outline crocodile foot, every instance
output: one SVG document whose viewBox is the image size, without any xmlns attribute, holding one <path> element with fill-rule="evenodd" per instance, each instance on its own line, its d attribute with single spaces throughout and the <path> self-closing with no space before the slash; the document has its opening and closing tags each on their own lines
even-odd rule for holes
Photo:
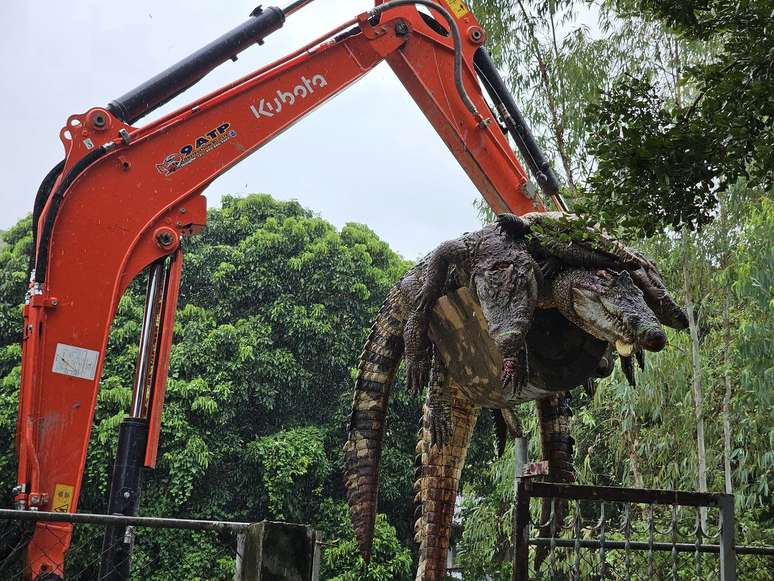
<svg viewBox="0 0 774 581">
<path fill-rule="evenodd" d="M 496 220 L 497 226 L 501 233 L 513 239 L 518 239 L 523 237 L 529 228 L 528 224 L 520 217 L 510 213 L 504 213 L 497 216 Z"/>
<path fill-rule="evenodd" d="M 526 350 L 524 350 L 515 357 L 508 357 L 504 358 L 502 367 L 501 380 L 502 388 L 506 397 L 512 396 L 515 394 L 520 394 L 527 383 L 528 377 L 528 368 L 527 363 Z"/>
<path fill-rule="evenodd" d="M 426 387 L 429 381 L 431 365 L 429 359 L 425 358 L 412 358 L 406 357 L 406 376 L 407 384 L 412 393 L 417 393 Z"/>
</svg>

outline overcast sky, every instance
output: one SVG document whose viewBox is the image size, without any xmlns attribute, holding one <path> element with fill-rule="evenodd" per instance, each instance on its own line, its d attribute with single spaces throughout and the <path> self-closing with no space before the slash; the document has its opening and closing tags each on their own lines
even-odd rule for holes
<svg viewBox="0 0 774 581">
<path fill-rule="evenodd" d="M 480 226 L 472 204 L 479 194 L 388 67 L 382 64 L 363 79 L 219 178 L 204 192 L 211 206 L 218 205 L 222 195 L 264 192 L 281 199 L 294 198 L 340 228 L 346 222 L 364 222 L 406 258 L 418 258 L 440 242 Z M 118 3 L 101 0 L 35 1 L 0 1 L 0 21 L 4 24 L 0 42 L 0 113 L 5 137 L 0 143 L 0 229 L 7 228 L 31 210 L 35 191 L 46 172 L 64 156 L 58 134 L 68 115 L 104 105 L 246 19 L 257 2 L 188 0 L 184 1 L 136 0 Z M 374 5 L 370 0 L 341 1 L 319 0 L 287 19 L 285 27 L 267 38 L 266 43 L 243 52 L 236 63 L 228 62 L 153 116 L 180 106 L 288 52 Z"/>
</svg>

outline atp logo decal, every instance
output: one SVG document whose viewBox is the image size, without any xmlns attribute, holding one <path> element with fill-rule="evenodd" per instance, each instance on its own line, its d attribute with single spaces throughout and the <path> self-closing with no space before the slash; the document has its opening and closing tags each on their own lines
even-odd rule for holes
<svg viewBox="0 0 774 581">
<path fill-rule="evenodd" d="M 226 122 L 198 137 L 193 144 L 187 144 L 181 147 L 179 151 L 167 155 L 161 163 L 156 164 L 157 171 L 163 175 L 167 176 L 179 170 L 218 147 L 233 137 L 237 135 L 236 131 L 230 128 L 230 123 Z"/>
<path fill-rule="evenodd" d="M 251 111 L 257 119 L 264 117 L 270 118 L 279 113 L 283 110 L 283 105 L 289 107 L 294 105 L 297 99 L 304 99 L 309 95 L 314 93 L 315 87 L 320 88 L 326 87 L 328 83 L 322 74 L 314 74 L 311 79 L 301 76 L 299 83 L 291 89 L 287 91 L 277 90 L 274 98 L 268 96 L 268 100 L 262 97 L 256 104 L 250 106 Z"/>
</svg>

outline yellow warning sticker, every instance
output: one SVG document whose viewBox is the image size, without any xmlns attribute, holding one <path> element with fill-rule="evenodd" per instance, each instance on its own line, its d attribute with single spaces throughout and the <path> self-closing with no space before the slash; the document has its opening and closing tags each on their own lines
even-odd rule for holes
<svg viewBox="0 0 774 581">
<path fill-rule="evenodd" d="M 52 504 L 52 512 L 61 512 L 63 513 L 70 512 L 70 509 L 74 492 L 74 487 L 69 485 L 61 484 L 57 484 L 55 487 L 54 496 Z"/>
<path fill-rule="evenodd" d="M 449 7 L 454 15 L 458 18 L 465 16 L 469 11 L 468 9 L 462 0 L 446 0 L 446 3 Z"/>
</svg>

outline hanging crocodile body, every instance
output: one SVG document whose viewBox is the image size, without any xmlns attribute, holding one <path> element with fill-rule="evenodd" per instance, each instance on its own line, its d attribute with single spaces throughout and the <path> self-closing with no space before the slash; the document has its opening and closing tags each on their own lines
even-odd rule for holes
<svg viewBox="0 0 774 581">
<path fill-rule="evenodd" d="M 548 459 L 551 479 L 572 481 L 572 439 L 569 433 L 570 411 L 563 392 L 612 371 L 612 345 L 616 345 L 624 366 L 645 349 L 658 351 L 667 341 L 659 322 L 681 327 L 680 309 L 669 296 L 652 262 L 608 238 L 592 244 L 529 239 L 531 225 L 551 218 L 526 215 L 521 218 L 505 216 L 498 223 L 444 244 L 417 264 L 390 291 L 373 324 L 359 364 L 345 454 L 346 483 L 354 530 L 365 559 L 370 558 L 377 495 L 378 475 L 389 390 L 405 352 L 408 382 L 413 389 L 429 385 L 417 453 L 417 503 L 420 508 L 415 534 L 420 546 L 420 564 L 417 579 L 444 579 L 449 532 L 460 475 L 475 422 L 482 406 L 501 410 L 510 433 L 518 433 L 519 427 L 513 408 L 524 401 L 538 400 L 543 456 Z"/>
</svg>

